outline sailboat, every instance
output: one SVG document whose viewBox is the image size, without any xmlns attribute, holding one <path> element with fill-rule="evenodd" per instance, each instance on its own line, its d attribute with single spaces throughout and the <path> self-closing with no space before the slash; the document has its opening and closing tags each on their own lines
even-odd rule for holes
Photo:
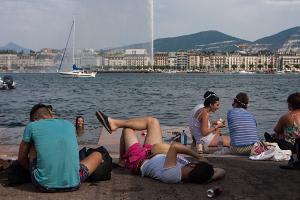
<svg viewBox="0 0 300 200">
<path fill-rule="evenodd" d="M 89 72 L 83 68 L 81 66 L 77 65 L 75 57 L 75 18 L 73 18 L 73 20 L 70 31 L 67 41 L 60 64 L 58 71 L 59 74 L 64 77 L 95 77 L 97 73 L 98 72 Z M 72 32 L 73 32 L 73 36 L 72 55 L 72 71 L 65 71 L 67 72 L 61 71 L 66 52 Z"/>
</svg>

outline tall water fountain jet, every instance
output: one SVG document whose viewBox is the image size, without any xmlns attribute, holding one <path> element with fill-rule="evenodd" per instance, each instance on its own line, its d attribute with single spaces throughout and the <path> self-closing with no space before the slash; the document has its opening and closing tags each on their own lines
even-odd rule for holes
<svg viewBox="0 0 300 200">
<path fill-rule="evenodd" d="M 150 17 L 150 34 L 151 32 L 150 41 L 150 63 L 151 69 L 153 69 L 154 63 L 154 0 L 149 0 Z"/>
</svg>

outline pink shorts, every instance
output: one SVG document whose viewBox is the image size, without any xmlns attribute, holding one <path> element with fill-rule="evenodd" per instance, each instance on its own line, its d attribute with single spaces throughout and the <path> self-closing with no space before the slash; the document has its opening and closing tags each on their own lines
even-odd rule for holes
<svg viewBox="0 0 300 200">
<path fill-rule="evenodd" d="M 147 144 L 146 144 L 142 147 L 140 143 L 138 142 L 129 147 L 127 151 L 123 157 L 126 161 L 125 162 L 125 167 L 134 173 L 139 173 L 138 170 L 139 165 L 145 160 L 146 160 L 149 155 L 151 154 L 151 150 L 153 145 Z"/>
</svg>

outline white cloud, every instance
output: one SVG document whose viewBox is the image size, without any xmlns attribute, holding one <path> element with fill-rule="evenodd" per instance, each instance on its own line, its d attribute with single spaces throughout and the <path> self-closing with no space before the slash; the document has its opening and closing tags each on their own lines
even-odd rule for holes
<svg viewBox="0 0 300 200">
<path fill-rule="evenodd" d="M 271 5 L 285 6 L 300 5 L 300 0 L 259 0 L 263 3 L 265 3 Z"/>
</svg>

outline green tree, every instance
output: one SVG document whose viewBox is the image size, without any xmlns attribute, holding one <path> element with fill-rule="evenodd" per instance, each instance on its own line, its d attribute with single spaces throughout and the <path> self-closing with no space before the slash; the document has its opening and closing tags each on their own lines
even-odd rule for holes
<svg viewBox="0 0 300 200">
<path fill-rule="evenodd" d="M 232 65 L 232 68 L 234 72 L 237 68 L 237 65 L 233 64 L 235 65 Z"/>
</svg>

